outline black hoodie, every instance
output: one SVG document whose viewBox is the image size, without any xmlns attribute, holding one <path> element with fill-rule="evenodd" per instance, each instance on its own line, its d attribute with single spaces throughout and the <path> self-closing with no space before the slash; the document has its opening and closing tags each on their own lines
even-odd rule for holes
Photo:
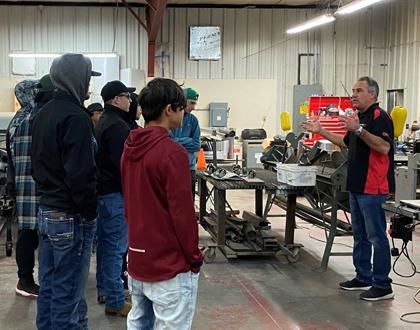
<svg viewBox="0 0 420 330">
<path fill-rule="evenodd" d="M 46 104 L 35 117 L 33 123 L 32 154 L 33 176 L 40 195 L 40 205 L 74 214 L 80 213 L 85 220 L 92 220 L 96 218 L 97 201 L 94 157 L 93 152 L 93 129 L 91 121 L 81 105 L 86 95 L 91 74 L 91 64 L 82 55 L 74 54 L 66 54 L 54 60 L 50 70 L 51 79 L 54 85 L 59 89 L 54 95 L 53 100 Z"/>
</svg>

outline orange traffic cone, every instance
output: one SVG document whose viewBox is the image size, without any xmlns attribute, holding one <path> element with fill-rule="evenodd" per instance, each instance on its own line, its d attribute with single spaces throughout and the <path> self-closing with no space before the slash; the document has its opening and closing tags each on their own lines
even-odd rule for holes
<svg viewBox="0 0 420 330">
<path fill-rule="evenodd" d="M 207 164 L 206 162 L 203 148 L 201 148 L 198 155 L 197 165 L 196 163 L 197 170 L 201 171 L 206 169 L 207 168 Z"/>
</svg>

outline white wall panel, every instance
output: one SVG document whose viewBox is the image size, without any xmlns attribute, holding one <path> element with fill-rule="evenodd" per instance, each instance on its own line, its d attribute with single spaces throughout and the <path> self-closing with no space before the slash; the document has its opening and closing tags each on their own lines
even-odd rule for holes
<svg viewBox="0 0 420 330">
<path fill-rule="evenodd" d="M 173 53 L 170 55 L 173 61 L 173 77 L 176 79 L 182 79 L 189 76 L 189 71 L 197 72 L 194 66 L 197 66 L 197 62 L 189 63 L 187 50 L 188 52 L 187 44 L 188 40 L 187 35 L 187 30 L 188 28 L 186 20 L 187 16 L 187 9 L 179 9 L 174 12 L 173 29 L 173 35 L 169 36 L 172 38 L 168 41 L 173 44 Z M 194 68 L 190 67 L 193 66 Z"/>
<path fill-rule="evenodd" d="M 247 11 L 249 11 L 245 9 L 241 9 L 236 11 L 235 20 L 235 26 L 234 53 L 234 79 L 243 79 L 247 78 L 246 74 L 248 57 L 247 59 L 247 40 L 248 30 Z"/>
<path fill-rule="evenodd" d="M 259 37 L 259 48 L 258 50 L 260 59 L 259 63 L 258 74 L 258 78 L 264 79 L 268 79 L 273 77 L 272 69 L 273 65 L 273 59 L 272 55 L 273 53 L 272 49 L 273 39 L 272 35 L 273 31 L 273 21 L 272 23 L 273 10 L 264 9 L 260 11 L 260 22 Z"/>
<path fill-rule="evenodd" d="M 222 28 L 222 79 L 233 79 L 235 76 L 235 36 L 236 14 L 236 10 L 232 9 L 224 9 L 224 24 Z"/>
<path fill-rule="evenodd" d="M 209 66 L 210 64 L 210 73 L 208 78 L 213 79 L 222 79 L 223 69 L 222 65 L 223 61 L 219 60 L 220 61 L 210 61 Z M 210 24 L 212 25 L 219 26 L 223 27 L 224 19 L 224 10 L 222 9 L 214 9 L 212 12 L 211 22 Z M 222 37 L 222 43 L 223 45 L 223 39 L 224 31 L 225 30 L 221 29 Z M 222 45 L 222 57 L 223 59 L 223 47 Z"/>
<path fill-rule="evenodd" d="M 210 65 L 211 61 L 198 61 L 198 71 L 197 76 L 201 79 L 209 79 L 210 77 Z M 207 26 L 211 25 L 211 13 L 212 11 L 205 9 L 199 9 L 198 23 L 200 21 L 200 25 Z M 190 26 L 189 22 L 187 22 L 187 26 Z M 188 46 L 188 41 L 187 43 L 187 48 Z"/>
<path fill-rule="evenodd" d="M 188 77 L 192 76 L 195 77 L 199 77 L 199 61 L 192 61 L 188 60 L 188 54 L 189 30 L 190 26 L 198 25 L 199 19 L 199 9 L 191 9 L 186 11 L 186 18 L 185 25 L 183 25 L 183 29 L 180 31 L 184 31 L 184 33 L 180 33 L 183 38 L 183 43 L 184 49 L 178 48 L 180 54 L 185 54 L 187 60 L 186 63 L 186 76 Z M 177 31 L 174 32 L 178 34 Z"/>
<path fill-rule="evenodd" d="M 246 61 L 246 79 L 255 79 L 259 78 L 259 62 L 261 54 L 260 53 L 260 37 L 265 38 L 267 36 L 260 36 L 260 21 L 259 10 L 249 10 L 243 9 L 247 12 L 246 19 L 247 20 L 246 27 L 247 34 L 246 35 L 246 56 L 243 61 Z"/>
</svg>

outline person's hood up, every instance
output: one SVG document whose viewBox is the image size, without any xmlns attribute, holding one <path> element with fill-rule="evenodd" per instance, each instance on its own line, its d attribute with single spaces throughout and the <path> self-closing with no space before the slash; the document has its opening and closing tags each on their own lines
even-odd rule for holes
<svg viewBox="0 0 420 330">
<path fill-rule="evenodd" d="M 74 97 L 82 104 L 86 98 L 88 91 L 91 76 L 98 76 L 101 74 L 92 70 L 92 64 L 90 59 L 80 54 L 74 54 L 68 53 L 54 59 L 50 69 L 50 77 L 54 86 L 59 89 Z"/>
<path fill-rule="evenodd" d="M 22 109 L 23 108 L 28 107 L 33 108 L 34 106 L 34 100 L 37 90 L 37 88 L 38 80 L 24 80 L 20 82 L 15 86 L 15 95 Z"/>
<path fill-rule="evenodd" d="M 125 143 L 125 150 L 124 152 L 127 158 L 133 161 L 138 161 L 144 157 L 151 149 L 159 143 L 161 143 L 166 139 L 171 139 L 167 130 L 161 127 L 157 126 L 150 126 L 152 127 L 142 128 L 136 129 L 131 131 Z"/>
</svg>

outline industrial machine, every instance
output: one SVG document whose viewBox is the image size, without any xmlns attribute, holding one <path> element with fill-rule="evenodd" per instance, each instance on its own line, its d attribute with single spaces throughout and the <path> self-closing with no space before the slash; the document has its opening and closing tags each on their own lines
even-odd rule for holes
<svg viewBox="0 0 420 330">
<path fill-rule="evenodd" d="M 332 247 L 335 236 L 340 235 L 352 235 L 350 221 L 346 214 L 350 212 L 348 196 L 346 189 L 347 165 L 347 154 L 346 150 L 340 151 L 336 150 L 322 141 L 316 141 L 313 147 L 308 147 L 300 143 L 292 144 L 298 139 L 292 132 L 285 139 L 291 141 L 282 143 L 278 141 L 269 148 L 265 153 L 262 158 L 265 163 L 266 168 L 273 168 L 274 164 L 282 159 L 286 163 L 298 163 L 304 166 L 312 165 L 316 167 L 316 183 L 314 187 L 310 189 L 306 189 L 304 195 L 310 206 L 297 202 L 296 205 L 296 215 L 306 221 L 325 228 L 327 236 L 327 240 L 321 264 L 321 269 L 325 270 L 328 265 L 329 257 L 337 255 L 350 255 L 346 252 L 332 252 Z M 275 198 L 273 202 L 287 211 L 287 199 L 283 196 L 279 194 Z M 339 210 L 343 211 L 346 219 L 339 219 L 337 215 Z"/>
<path fill-rule="evenodd" d="M 235 130 L 222 127 L 217 128 L 213 127 L 214 128 L 201 128 L 201 146 L 207 159 L 212 159 L 215 166 L 218 160 L 233 160 L 233 151 L 235 134 Z"/>
<path fill-rule="evenodd" d="M 264 129 L 246 129 L 242 131 L 241 136 L 243 143 L 243 150 L 244 166 L 247 168 L 263 168 L 263 165 L 260 159 L 263 154 L 263 149 L 262 144 L 263 140 L 267 137 L 266 133 Z"/>
<path fill-rule="evenodd" d="M 407 165 L 401 166 L 396 167 L 395 172 L 395 182 L 396 186 L 395 197 L 395 202 L 397 206 L 401 200 L 413 200 L 417 199 L 417 194 L 418 188 L 420 184 L 420 176 L 418 175 L 420 168 L 420 156 L 419 152 L 414 154 L 407 154 Z"/>
</svg>

